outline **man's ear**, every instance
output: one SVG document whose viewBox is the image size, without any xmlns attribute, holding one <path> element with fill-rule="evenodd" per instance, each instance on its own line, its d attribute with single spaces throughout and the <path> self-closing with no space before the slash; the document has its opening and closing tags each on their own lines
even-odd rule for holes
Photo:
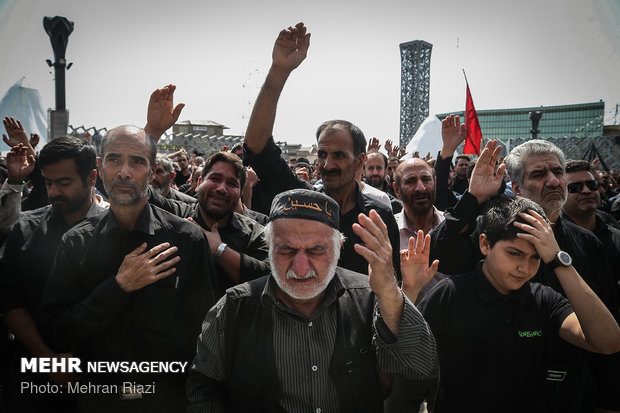
<svg viewBox="0 0 620 413">
<path fill-rule="evenodd" d="M 96 183 L 97 177 L 97 173 L 98 175 L 97 169 L 92 169 L 94 170 L 91 170 L 87 177 L 87 185 L 90 187 L 94 187 Z"/>
<path fill-rule="evenodd" d="M 402 198 L 400 193 L 399 188 L 396 183 L 397 182 L 392 182 L 391 184 L 393 188 L 395 194 L 398 199 L 402 201 Z"/>
<path fill-rule="evenodd" d="M 487 234 L 481 233 L 479 239 L 479 245 L 481 253 L 485 256 L 488 254 L 491 248 L 489 241 L 486 235 Z"/>
<path fill-rule="evenodd" d="M 512 189 L 515 194 L 515 195 L 520 196 L 522 192 L 520 186 L 517 184 L 513 182 L 512 185 Z"/>
<path fill-rule="evenodd" d="M 176 172 L 175 171 L 171 171 L 170 174 L 171 179 L 173 182 L 176 176 Z"/>
<path fill-rule="evenodd" d="M 97 157 L 97 166 L 100 170 L 101 169 L 102 161 L 100 157 Z"/>
<path fill-rule="evenodd" d="M 357 158 L 356 164 L 357 163 L 356 167 L 356 171 L 361 169 L 363 170 L 367 159 L 367 155 L 364 153 L 360 153 Z"/>
</svg>

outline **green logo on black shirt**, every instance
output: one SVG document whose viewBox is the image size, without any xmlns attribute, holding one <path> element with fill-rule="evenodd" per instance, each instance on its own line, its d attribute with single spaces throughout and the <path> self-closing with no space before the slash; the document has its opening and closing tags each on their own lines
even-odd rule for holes
<svg viewBox="0 0 620 413">
<path fill-rule="evenodd" d="M 536 331 L 518 331 L 518 333 L 519 337 L 524 338 L 541 337 L 542 335 L 542 331 L 538 330 L 534 330 Z"/>
</svg>

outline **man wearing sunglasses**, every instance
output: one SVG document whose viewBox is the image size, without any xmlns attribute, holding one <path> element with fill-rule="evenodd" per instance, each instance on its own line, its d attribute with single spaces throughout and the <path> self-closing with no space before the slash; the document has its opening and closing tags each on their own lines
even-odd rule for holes
<svg viewBox="0 0 620 413">
<path fill-rule="evenodd" d="M 601 203 L 601 196 L 598 188 L 598 184 L 590 168 L 590 164 L 584 160 L 567 160 L 565 168 L 567 199 L 562 208 L 562 217 L 594 233 L 598 239 L 602 242 L 605 252 L 611 263 L 616 283 L 616 294 L 620 297 L 620 288 L 618 282 L 620 278 L 620 230 L 606 223 L 599 214 L 605 213 L 597 209 Z M 591 365 L 598 379 L 599 392 L 598 405 L 613 411 L 620 407 L 619 396 L 612 396 L 618 392 L 614 388 L 620 381 L 620 353 L 605 357 L 594 355 Z M 618 319 L 620 315 L 617 310 L 614 316 Z"/>
</svg>

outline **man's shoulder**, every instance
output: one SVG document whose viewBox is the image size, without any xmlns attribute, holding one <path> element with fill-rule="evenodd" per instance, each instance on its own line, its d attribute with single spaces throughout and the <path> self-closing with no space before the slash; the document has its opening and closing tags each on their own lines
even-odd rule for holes
<svg viewBox="0 0 620 413">
<path fill-rule="evenodd" d="M 187 236 L 195 237 L 199 239 L 204 237 L 202 230 L 199 226 L 189 221 L 163 209 L 151 204 L 147 204 L 151 206 L 152 216 L 161 226 L 163 228 L 170 231 L 180 237 Z"/>
<path fill-rule="evenodd" d="M 558 218 L 563 228 L 564 234 L 567 234 L 584 248 L 590 245 L 595 245 L 600 246 L 601 242 L 592 232 L 584 228 L 561 216 Z M 586 244 L 582 244 L 583 241 Z"/>
<path fill-rule="evenodd" d="M 238 300 L 243 298 L 256 297 L 260 297 L 263 292 L 269 276 L 264 276 L 259 278 L 242 283 L 229 288 L 226 291 L 226 297 L 227 301 L 233 301 Z"/>
<path fill-rule="evenodd" d="M 197 199 L 180 191 L 170 187 L 170 191 L 169 198 L 172 199 L 188 203 L 196 203 Z"/>
<path fill-rule="evenodd" d="M 387 204 L 374 198 L 373 196 L 361 191 L 361 195 L 364 203 L 364 212 L 368 214 L 371 209 L 375 209 L 383 218 L 385 214 L 393 217 L 394 215 L 391 208 L 391 204 L 389 203 L 389 199 L 385 193 L 382 194 L 386 196 Z"/>
<path fill-rule="evenodd" d="M 107 219 L 110 210 L 108 210 L 84 219 L 65 232 L 62 238 L 63 242 L 69 242 L 74 243 L 80 240 L 85 241 L 93 236 L 97 231 L 100 222 Z"/>
<path fill-rule="evenodd" d="M 239 223 L 242 227 L 246 227 L 252 229 L 257 228 L 260 230 L 264 229 L 263 225 L 254 219 L 246 215 L 235 212 L 233 212 L 233 216 Z"/>
<path fill-rule="evenodd" d="M 370 290 L 368 275 L 349 270 L 341 267 L 336 267 L 336 276 L 338 276 L 344 288 L 348 290 L 361 289 L 366 289 Z"/>
<path fill-rule="evenodd" d="M 48 205 L 32 210 L 24 211 L 20 212 L 19 219 L 28 222 L 34 222 L 38 221 L 39 222 L 44 219 L 48 219 L 51 217 L 52 209 L 52 205 Z"/>
</svg>

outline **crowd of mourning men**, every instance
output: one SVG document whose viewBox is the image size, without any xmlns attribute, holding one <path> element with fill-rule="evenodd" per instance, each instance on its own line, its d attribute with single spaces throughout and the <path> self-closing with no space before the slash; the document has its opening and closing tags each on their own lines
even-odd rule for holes
<svg viewBox="0 0 620 413">
<path fill-rule="evenodd" d="M 155 90 L 149 98 L 145 128 L 125 124 L 110 130 L 97 148 L 81 137 L 58 137 L 36 151 L 38 136 L 29 136 L 19 120 L 6 117 L 4 141 L 10 146 L 0 188 L 0 311 L 3 319 L 0 412 L 223 412 L 227 411 L 400 412 L 435 411 L 620 412 L 620 240 L 618 174 L 583 160 L 566 160 L 561 150 L 545 140 L 532 140 L 512 149 L 504 160 L 496 141 L 489 141 L 477 159 L 455 154 L 468 133 L 457 115 L 442 121 L 442 148 L 435 158 L 410 154 L 386 140 L 383 150 L 377 138 L 367 141 L 362 131 L 348 120 L 328 120 L 316 128 L 317 160 L 283 159 L 273 137 L 278 100 L 290 75 L 306 58 L 311 38 L 302 22 L 281 31 L 274 44 L 271 66 L 256 100 L 243 143 L 202 157 L 183 149 L 169 155 L 157 154 L 157 140 L 178 120 L 184 105 L 174 103 L 174 84 Z M 31 357 L 90 361 L 187 362 L 185 372 L 23 372 L 21 360 Z M 87 391 L 70 391 L 76 383 L 87 384 Z"/>
</svg>

